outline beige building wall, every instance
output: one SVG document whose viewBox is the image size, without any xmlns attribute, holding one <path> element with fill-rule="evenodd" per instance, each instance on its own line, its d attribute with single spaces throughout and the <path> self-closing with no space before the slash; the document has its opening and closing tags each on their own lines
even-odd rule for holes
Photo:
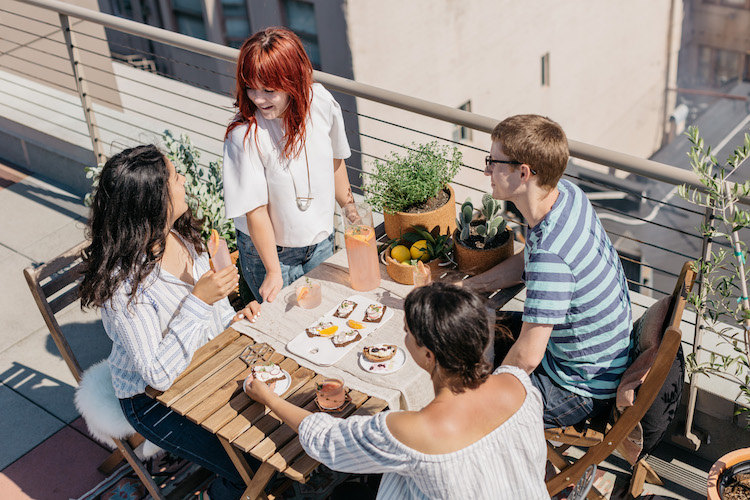
<svg viewBox="0 0 750 500">
<path fill-rule="evenodd" d="M 495 0 L 491 1 L 442 0 L 380 1 L 348 0 L 346 7 L 354 80 L 457 108 L 470 99 L 472 112 L 499 119 L 515 114 L 532 113 L 544 114 L 561 123 L 570 138 L 642 157 L 649 157 L 661 145 L 665 115 L 665 88 L 674 81 L 681 22 L 682 2 L 667 0 L 634 0 L 626 2 L 582 0 L 569 0 L 564 2 Z M 454 126 L 409 113 L 395 111 L 359 98 L 358 112 L 451 138 Z M 426 141 L 430 138 L 384 125 L 360 116 L 360 132 L 401 144 L 411 140 Z M 393 146 L 363 137 L 363 150 L 379 157 Z M 485 153 L 464 148 L 467 162 L 481 168 L 481 158 Z M 468 144 L 489 149 L 489 136 L 475 133 Z M 542 85 L 542 56 L 549 54 L 549 85 Z"/>
</svg>

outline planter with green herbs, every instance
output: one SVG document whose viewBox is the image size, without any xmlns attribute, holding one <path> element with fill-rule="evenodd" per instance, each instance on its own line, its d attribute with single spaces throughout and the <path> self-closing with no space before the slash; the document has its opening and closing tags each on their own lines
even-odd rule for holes
<svg viewBox="0 0 750 500">
<path fill-rule="evenodd" d="M 385 229 L 388 239 L 394 239 L 409 231 L 413 227 L 422 227 L 432 234 L 436 229 L 438 234 L 450 235 L 455 227 L 455 195 L 449 184 L 460 170 L 462 155 L 458 149 L 440 145 L 436 142 L 426 144 L 413 144 L 402 154 L 391 153 L 383 160 L 375 160 L 373 170 L 368 178 L 365 187 L 365 200 L 376 210 L 383 212 Z"/>
<path fill-rule="evenodd" d="M 434 233 L 430 233 L 418 227 L 412 227 L 410 231 L 402 234 L 400 238 L 393 239 L 381 247 L 381 255 L 388 274 L 393 280 L 399 283 L 410 285 L 414 284 L 413 278 L 414 268 L 419 261 L 423 262 L 425 267 L 429 267 L 433 276 L 439 275 L 440 266 L 451 262 L 450 255 L 452 247 L 452 240 L 445 234 L 441 235 Z"/>
<path fill-rule="evenodd" d="M 484 194 L 482 200 L 482 207 L 479 211 L 479 217 L 475 217 L 475 210 L 469 197 L 462 205 L 456 220 L 457 228 L 453 233 L 454 245 L 453 255 L 459 271 L 476 274 L 486 271 L 513 255 L 514 247 L 512 230 L 507 226 L 507 222 L 499 215 L 500 203 L 489 194 Z"/>
</svg>

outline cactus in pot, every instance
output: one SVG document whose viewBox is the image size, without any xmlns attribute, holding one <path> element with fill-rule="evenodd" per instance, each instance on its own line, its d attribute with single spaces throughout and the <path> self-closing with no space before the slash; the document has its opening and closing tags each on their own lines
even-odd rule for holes
<svg viewBox="0 0 750 500">
<path fill-rule="evenodd" d="M 483 272 L 513 254 L 513 242 L 512 233 L 507 227 L 507 221 L 499 214 L 501 207 L 501 203 L 489 194 L 484 194 L 482 198 L 482 207 L 478 210 L 480 217 L 474 220 L 474 206 L 469 198 L 463 203 L 456 219 L 457 227 L 454 233 L 454 239 L 458 241 L 454 246 L 454 256 L 460 270 L 475 273 Z"/>
</svg>

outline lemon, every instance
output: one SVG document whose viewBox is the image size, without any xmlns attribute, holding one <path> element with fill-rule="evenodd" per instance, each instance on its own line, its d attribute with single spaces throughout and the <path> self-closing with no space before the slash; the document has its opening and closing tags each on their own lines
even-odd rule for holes
<svg viewBox="0 0 750 500">
<path fill-rule="evenodd" d="M 403 263 L 408 262 L 411 258 L 411 254 L 409 248 L 403 245 L 396 245 L 391 249 L 390 256 L 399 262 Z"/>
<path fill-rule="evenodd" d="M 427 243 L 424 239 L 416 242 L 411 246 L 410 253 L 411 258 L 416 260 L 420 260 L 424 262 L 428 261 L 430 257 L 427 249 Z"/>
</svg>

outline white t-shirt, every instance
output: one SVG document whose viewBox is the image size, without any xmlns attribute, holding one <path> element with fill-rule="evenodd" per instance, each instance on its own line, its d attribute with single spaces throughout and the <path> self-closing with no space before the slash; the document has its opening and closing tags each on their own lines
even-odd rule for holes
<svg viewBox="0 0 750 500">
<path fill-rule="evenodd" d="M 249 235 L 246 213 L 266 204 L 274 230 L 277 245 L 288 247 L 301 247 L 317 244 L 332 233 L 335 207 L 335 193 L 333 159 L 347 159 L 351 154 L 345 131 L 341 107 L 321 84 L 315 83 L 312 87 L 312 104 L 306 124 L 306 139 L 304 148 L 297 157 L 289 160 L 282 156 L 284 131 L 282 118 L 267 120 L 257 113 L 257 137 L 255 127 L 247 135 L 248 123 L 235 127 L 224 142 L 223 176 L 226 217 L 234 219 L 236 229 Z M 307 211 L 300 211 L 296 202 L 295 183 L 298 197 L 314 197 Z M 308 194 L 308 162 L 310 174 L 310 189 Z"/>
</svg>

